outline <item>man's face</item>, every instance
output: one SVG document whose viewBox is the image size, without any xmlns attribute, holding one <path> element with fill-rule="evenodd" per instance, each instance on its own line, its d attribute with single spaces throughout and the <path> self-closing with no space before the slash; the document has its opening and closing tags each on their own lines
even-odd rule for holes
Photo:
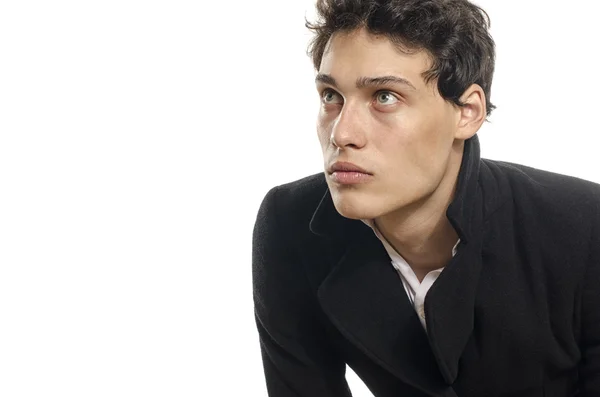
<svg viewBox="0 0 600 397">
<path fill-rule="evenodd" d="M 463 155 L 458 150 L 455 137 L 460 116 L 459 109 L 443 99 L 437 91 L 435 79 L 426 85 L 422 73 L 430 68 L 430 59 L 425 52 L 403 54 L 387 38 L 374 36 L 361 29 L 351 33 L 338 33 L 333 36 L 324 54 L 317 79 L 317 87 L 321 100 L 317 126 L 318 134 L 323 153 L 326 178 L 337 211 L 345 217 L 355 219 L 372 219 L 419 202 L 431 195 L 446 175 L 452 156 Z M 327 170 L 334 162 L 350 162 L 367 171 L 370 175 L 343 172 L 332 174 Z M 381 77 L 387 78 L 378 81 L 372 79 Z M 386 77 L 397 78 L 395 82 Z"/>
</svg>

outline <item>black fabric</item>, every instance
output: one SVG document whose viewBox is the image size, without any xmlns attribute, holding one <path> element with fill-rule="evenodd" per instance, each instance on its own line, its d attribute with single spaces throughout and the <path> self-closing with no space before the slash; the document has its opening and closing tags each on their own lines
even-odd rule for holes
<svg viewBox="0 0 600 397">
<path fill-rule="evenodd" d="M 424 331 L 383 246 L 368 226 L 358 220 L 345 219 L 336 211 L 322 173 L 271 189 L 261 204 L 254 229 L 252 258 L 254 305 L 269 396 L 351 397 L 345 378 L 346 363 L 352 368 L 376 397 L 421 396 L 457 397 L 484 396 L 571 396 L 600 397 L 600 184 L 515 164 L 480 158 L 478 135 L 466 142 L 455 196 L 446 213 L 461 240 L 457 252 L 426 295 L 427 332 Z"/>
</svg>

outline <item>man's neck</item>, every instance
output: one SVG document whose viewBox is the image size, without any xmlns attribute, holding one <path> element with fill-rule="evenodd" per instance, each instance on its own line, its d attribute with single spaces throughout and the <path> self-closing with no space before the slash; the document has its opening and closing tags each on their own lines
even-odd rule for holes
<svg viewBox="0 0 600 397">
<path fill-rule="evenodd" d="M 454 197 L 458 175 L 462 158 L 462 152 L 460 158 L 454 159 L 437 189 L 430 196 L 408 208 L 404 208 L 377 218 L 374 221 L 378 229 L 390 244 L 408 263 L 421 281 L 428 272 L 445 266 L 452 257 L 452 250 L 458 239 L 458 235 L 446 216 L 447 209 Z"/>
</svg>

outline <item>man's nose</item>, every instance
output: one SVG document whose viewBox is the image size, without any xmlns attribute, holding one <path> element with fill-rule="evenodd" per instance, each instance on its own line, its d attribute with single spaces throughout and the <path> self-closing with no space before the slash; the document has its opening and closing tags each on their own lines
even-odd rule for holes
<svg viewBox="0 0 600 397">
<path fill-rule="evenodd" d="M 330 141 L 333 146 L 342 149 L 347 147 L 360 148 L 364 146 L 366 138 L 365 129 L 365 120 L 360 109 L 355 106 L 350 106 L 346 103 L 335 121 L 331 132 Z"/>
</svg>

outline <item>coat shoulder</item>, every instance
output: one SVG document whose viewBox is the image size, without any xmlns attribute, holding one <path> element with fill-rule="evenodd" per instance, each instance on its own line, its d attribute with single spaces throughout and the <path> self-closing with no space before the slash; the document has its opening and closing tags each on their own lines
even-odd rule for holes
<svg viewBox="0 0 600 397">
<path fill-rule="evenodd" d="M 554 211 L 572 213 L 574 209 L 594 212 L 598 209 L 600 201 L 600 184 L 576 177 L 540 169 L 520 164 L 495 160 L 482 159 L 489 172 L 502 188 L 504 194 L 509 194 L 514 204 L 527 203 L 538 206 L 539 210 L 550 209 Z"/>
<path fill-rule="evenodd" d="M 273 207 L 273 212 L 277 217 L 277 223 L 282 226 L 281 230 L 296 236 L 304 231 L 309 232 L 309 224 L 315 211 L 328 189 L 326 181 L 323 173 L 317 173 L 297 180 L 275 186 L 270 189 L 263 200 L 261 207 Z M 259 211 L 259 216 L 263 211 Z"/>
<path fill-rule="evenodd" d="M 530 257 L 532 252 L 543 251 L 547 258 L 547 263 L 556 263 L 555 267 L 562 275 L 568 263 L 577 264 L 569 268 L 578 274 L 582 269 L 579 265 L 585 262 L 593 241 L 597 241 L 597 230 L 600 224 L 600 184 L 572 176 L 552 172 L 514 163 L 485 160 L 486 171 L 482 177 L 487 183 L 499 187 L 494 192 L 503 196 L 503 205 L 486 218 L 489 223 L 487 240 L 490 246 L 494 245 L 493 241 L 498 239 L 499 230 L 508 231 L 512 230 L 522 245 L 528 247 Z"/>
<path fill-rule="evenodd" d="M 296 210 L 306 208 L 313 211 L 317 206 L 325 193 L 327 189 L 327 184 L 323 173 L 317 173 L 294 181 L 279 185 L 274 188 L 278 190 L 278 195 L 279 205 L 282 210 Z"/>
</svg>

